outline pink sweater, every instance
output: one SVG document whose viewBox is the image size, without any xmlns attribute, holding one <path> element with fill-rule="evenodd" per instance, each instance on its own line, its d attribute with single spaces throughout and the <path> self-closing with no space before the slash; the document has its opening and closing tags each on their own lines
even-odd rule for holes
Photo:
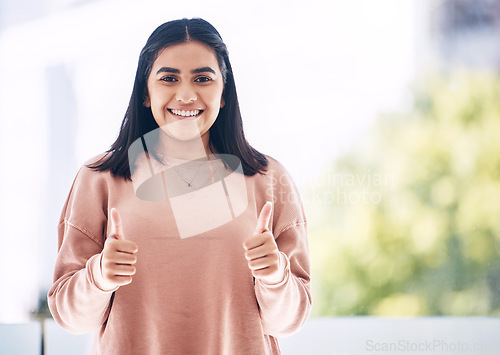
<svg viewBox="0 0 500 355">
<path fill-rule="evenodd" d="M 96 172 L 82 165 L 75 179 L 63 209 L 58 227 L 58 253 L 54 275 L 54 283 L 48 294 L 49 307 L 56 322 L 70 333 L 95 332 L 93 354 L 280 354 L 277 338 L 293 334 L 303 326 L 310 314 L 312 303 L 310 288 L 310 260 L 305 216 L 298 192 L 288 172 L 275 160 L 268 157 L 270 161 L 266 175 L 244 176 L 249 202 L 245 211 L 228 223 L 206 232 L 187 238 L 180 238 L 170 203 L 166 201 L 145 201 L 136 197 L 132 182 L 112 176 L 109 172 Z M 100 257 L 110 223 L 106 217 L 112 207 L 117 208 L 122 218 L 125 238 L 136 242 L 139 247 L 136 273 L 131 284 L 111 290 L 102 289 L 103 280 L 100 269 Z M 280 252 L 285 277 L 279 284 L 265 284 L 259 280 L 254 280 L 244 255 L 243 241 L 254 233 L 258 214 L 267 200 L 274 202 L 270 225 Z"/>
</svg>

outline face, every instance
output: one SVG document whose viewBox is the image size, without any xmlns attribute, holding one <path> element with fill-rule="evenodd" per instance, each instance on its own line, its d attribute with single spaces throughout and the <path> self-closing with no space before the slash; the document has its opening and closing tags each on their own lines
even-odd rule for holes
<svg viewBox="0 0 500 355">
<path fill-rule="evenodd" d="M 208 142 L 208 131 L 215 121 L 221 108 L 224 104 L 222 97 L 224 84 L 215 54 L 212 48 L 200 42 L 194 41 L 170 46 L 161 51 L 153 64 L 151 72 L 147 82 L 147 91 L 144 103 L 146 107 L 150 107 L 154 118 L 156 122 L 168 136 L 182 141 L 191 140 L 201 136 L 204 142 Z"/>
</svg>

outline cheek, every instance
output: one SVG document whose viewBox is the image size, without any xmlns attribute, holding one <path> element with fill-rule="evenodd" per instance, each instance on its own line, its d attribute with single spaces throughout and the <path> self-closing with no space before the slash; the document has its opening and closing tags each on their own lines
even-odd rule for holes
<svg viewBox="0 0 500 355">
<path fill-rule="evenodd" d="M 218 109 L 220 108 L 220 104 L 222 97 L 222 91 L 214 93 L 212 93 L 208 98 L 207 96 L 207 101 L 211 103 L 212 106 L 213 104 L 213 109 Z"/>
<path fill-rule="evenodd" d="M 165 105 L 171 100 L 173 95 L 172 90 L 171 91 L 168 87 L 162 86 L 151 86 L 149 89 L 149 96 L 151 101 L 151 105 L 154 106 L 161 106 Z"/>
</svg>

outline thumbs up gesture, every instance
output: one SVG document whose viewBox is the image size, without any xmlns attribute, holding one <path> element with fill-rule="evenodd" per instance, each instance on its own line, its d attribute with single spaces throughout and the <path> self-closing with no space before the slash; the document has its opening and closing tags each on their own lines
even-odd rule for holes
<svg viewBox="0 0 500 355">
<path fill-rule="evenodd" d="M 105 284 L 105 289 L 113 289 L 119 286 L 130 284 L 132 281 L 132 276 L 136 271 L 135 265 L 137 260 L 136 254 L 138 250 L 138 245 L 132 241 L 125 240 L 120 215 L 116 209 L 112 208 L 110 212 L 111 226 L 109 233 L 102 252 L 101 261 L 101 271 Z"/>
<path fill-rule="evenodd" d="M 283 271 L 280 267 L 280 252 L 274 239 L 273 234 L 269 231 L 268 226 L 272 210 L 272 204 L 269 200 L 263 207 L 258 218 L 256 229 L 253 236 L 244 241 L 243 246 L 246 250 L 245 254 L 248 264 L 253 276 L 269 284 L 274 284 L 279 282 L 284 278 Z"/>
</svg>

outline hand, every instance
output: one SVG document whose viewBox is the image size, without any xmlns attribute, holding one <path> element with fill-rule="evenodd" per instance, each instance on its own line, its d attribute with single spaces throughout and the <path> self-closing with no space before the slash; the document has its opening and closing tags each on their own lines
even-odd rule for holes
<svg viewBox="0 0 500 355">
<path fill-rule="evenodd" d="M 272 210 L 272 203 L 268 201 L 263 207 L 258 218 L 256 229 L 253 236 L 244 241 L 243 245 L 246 251 L 245 256 L 248 261 L 248 265 L 254 277 L 268 284 L 274 284 L 280 282 L 284 277 L 282 268 L 280 268 L 280 252 L 275 241 L 273 234 L 269 231 L 268 226 Z"/>
<path fill-rule="evenodd" d="M 135 265 L 137 260 L 136 254 L 138 250 L 137 244 L 132 241 L 125 240 L 120 215 L 116 209 L 112 208 L 110 212 L 111 223 L 111 227 L 102 252 L 101 261 L 101 272 L 105 282 L 104 289 L 113 289 L 119 286 L 130 284 L 132 281 L 132 276 L 136 271 Z"/>
</svg>

